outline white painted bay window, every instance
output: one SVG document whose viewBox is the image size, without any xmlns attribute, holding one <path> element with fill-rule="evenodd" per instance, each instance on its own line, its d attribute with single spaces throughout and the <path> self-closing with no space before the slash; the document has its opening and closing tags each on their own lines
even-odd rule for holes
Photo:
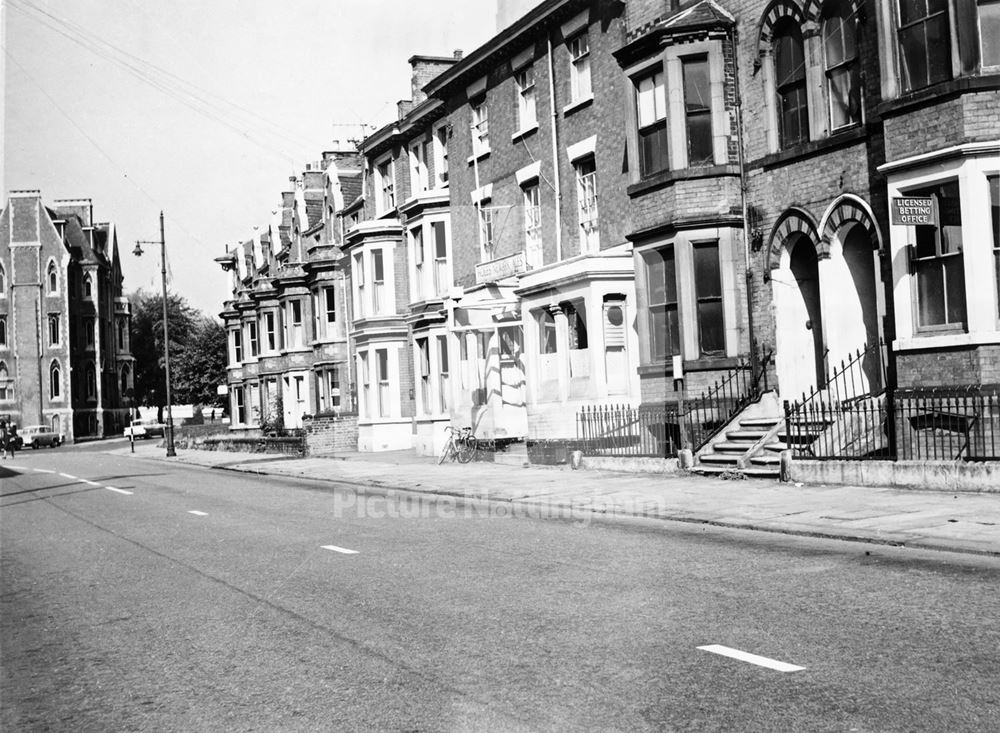
<svg viewBox="0 0 1000 733">
<path fill-rule="evenodd" d="M 434 285 L 434 290 L 437 296 L 444 297 L 449 294 L 452 284 L 452 278 L 449 264 L 448 229 L 447 221 L 432 221 L 431 228 L 433 237 L 434 269 L 433 273 Z"/>
<path fill-rule="evenodd" d="M 485 97 L 481 97 L 478 101 L 471 103 L 472 121 L 472 141 L 473 155 L 476 157 L 484 156 L 490 152 L 489 122 L 489 112 Z"/>
<path fill-rule="evenodd" d="M 376 201 L 376 215 L 382 215 L 395 210 L 394 172 L 393 167 L 393 160 L 389 158 L 376 164 L 375 171 Z"/>
<path fill-rule="evenodd" d="M 414 264 L 414 272 L 411 291 L 411 302 L 418 302 L 424 299 L 424 283 L 426 279 L 425 256 L 423 237 L 423 225 L 419 224 L 409 230 L 410 245 L 412 260 Z"/>
<path fill-rule="evenodd" d="M 388 349 L 375 349 L 375 361 L 378 396 L 378 417 L 387 417 L 391 415 L 391 400 L 388 355 Z"/>
<path fill-rule="evenodd" d="M 950 181 L 927 188 L 908 191 L 907 196 L 932 198 L 939 224 L 909 227 L 911 240 L 911 269 L 916 281 L 917 330 L 964 329 L 966 320 L 966 301 L 961 206 L 958 181 Z"/>
<path fill-rule="evenodd" d="M 644 177 L 669 168 L 665 78 L 661 65 L 658 66 L 633 79 L 635 90 L 636 110 L 638 130 L 638 145 L 640 174 Z"/>
</svg>

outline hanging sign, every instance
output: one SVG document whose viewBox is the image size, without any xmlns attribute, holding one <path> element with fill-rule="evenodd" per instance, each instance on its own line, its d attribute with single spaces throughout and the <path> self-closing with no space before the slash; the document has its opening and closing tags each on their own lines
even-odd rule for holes
<svg viewBox="0 0 1000 733">
<path fill-rule="evenodd" d="M 937 226 L 937 221 L 934 200 L 930 197 L 892 197 L 891 202 L 891 225 L 926 225 Z"/>
</svg>

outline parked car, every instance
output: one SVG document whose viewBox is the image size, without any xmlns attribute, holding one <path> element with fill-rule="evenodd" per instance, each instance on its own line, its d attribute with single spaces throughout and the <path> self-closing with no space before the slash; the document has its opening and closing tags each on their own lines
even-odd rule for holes
<svg viewBox="0 0 1000 733">
<path fill-rule="evenodd" d="M 22 442 L 22 447 L 36 449 L 40 447 L 58 447 L 62 442 L 62 436 L 46 425 L 29 425 L 19 430 L 19 435 Z"/>
<path fill-rule="evenodd" d="M 123 433 L 125 437 L 132 437 L 135 439 L 157 437 L 163 437 L 165 432 L 165 424 L 154 422 L 148 422 L 141 419 L 136 419 L 131 421 L 130 426 L 126 427 Z"/>
</svg>

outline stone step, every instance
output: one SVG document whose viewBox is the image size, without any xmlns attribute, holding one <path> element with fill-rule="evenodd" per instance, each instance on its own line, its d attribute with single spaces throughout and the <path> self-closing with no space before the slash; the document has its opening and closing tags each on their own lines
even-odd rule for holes
<svg viewBox="0 0 1000 733">
<path fill-rule="evenodd" d="M 743 469 L 742 473 L 748 477 L 753 478 L 767 478 L 776 479 L 780 477 L 780 473 L 779 469 L 776 465 L 775 467 L 754 467 Z"/>
<path fill-rule="evenodd" d="M 734 466 L 737 464 L 742 454 L 737 454 L 715 453 L 710 452 L 701 455 L 698 459 L 700 463 L 717 464 L 724 464 Z"/>
<path fill-rule="evenodd" d="M 741 441 L 722 441 L 712 445 L 712 450 L 715 452 L 737 452 L 741 453 L 745 452 L 751 447 L 752 443 Z"/>
<path fill-rule="evenodd" d="M 750 462 L 755 465 L 780 465 L 781 458 L 780 454 L 765 452 L 751 457 Z"/>
<path fill-rule="evenodd" d="M 780 422 L 785 418 L 781 417 L 758 417 L 754 418 L 742 419 L 738 421 L 741 428 L 751 429 L 758 428 L 769 430 Z"/>
<path fill-rule="evenodd" d="M 726 437 L 732 441 L 741 441 L 739 440 L 754 442 L 754 443 L 763 438 L 767 435 L 768 430 L 746 430 L 740 429 L 738 430 L 730 431 L 726 433 Z"/>
<path fill-rule="evenodd" d="M 763 450 L 779 453 L 785 450 L 789 449 L 788 444 L 784 442 L 779 440 L 765 445 Z"/>
</svg>

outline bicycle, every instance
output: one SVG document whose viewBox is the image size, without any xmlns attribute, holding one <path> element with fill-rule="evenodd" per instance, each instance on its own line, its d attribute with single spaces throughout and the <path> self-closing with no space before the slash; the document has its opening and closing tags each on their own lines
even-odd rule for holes
<svg viewBox="0 0 1000 733">
<path fill-rule="evenodd" d="M 438 465 L 442 464 L 446 459 L 457 460 L 464 464 L 473 460 L 477 452 L 478 442 L 471 427 L 456 428 L 449 425 L 444 428 L 449 434 L 448 439 L 439 458 Z"/>
</svg>

